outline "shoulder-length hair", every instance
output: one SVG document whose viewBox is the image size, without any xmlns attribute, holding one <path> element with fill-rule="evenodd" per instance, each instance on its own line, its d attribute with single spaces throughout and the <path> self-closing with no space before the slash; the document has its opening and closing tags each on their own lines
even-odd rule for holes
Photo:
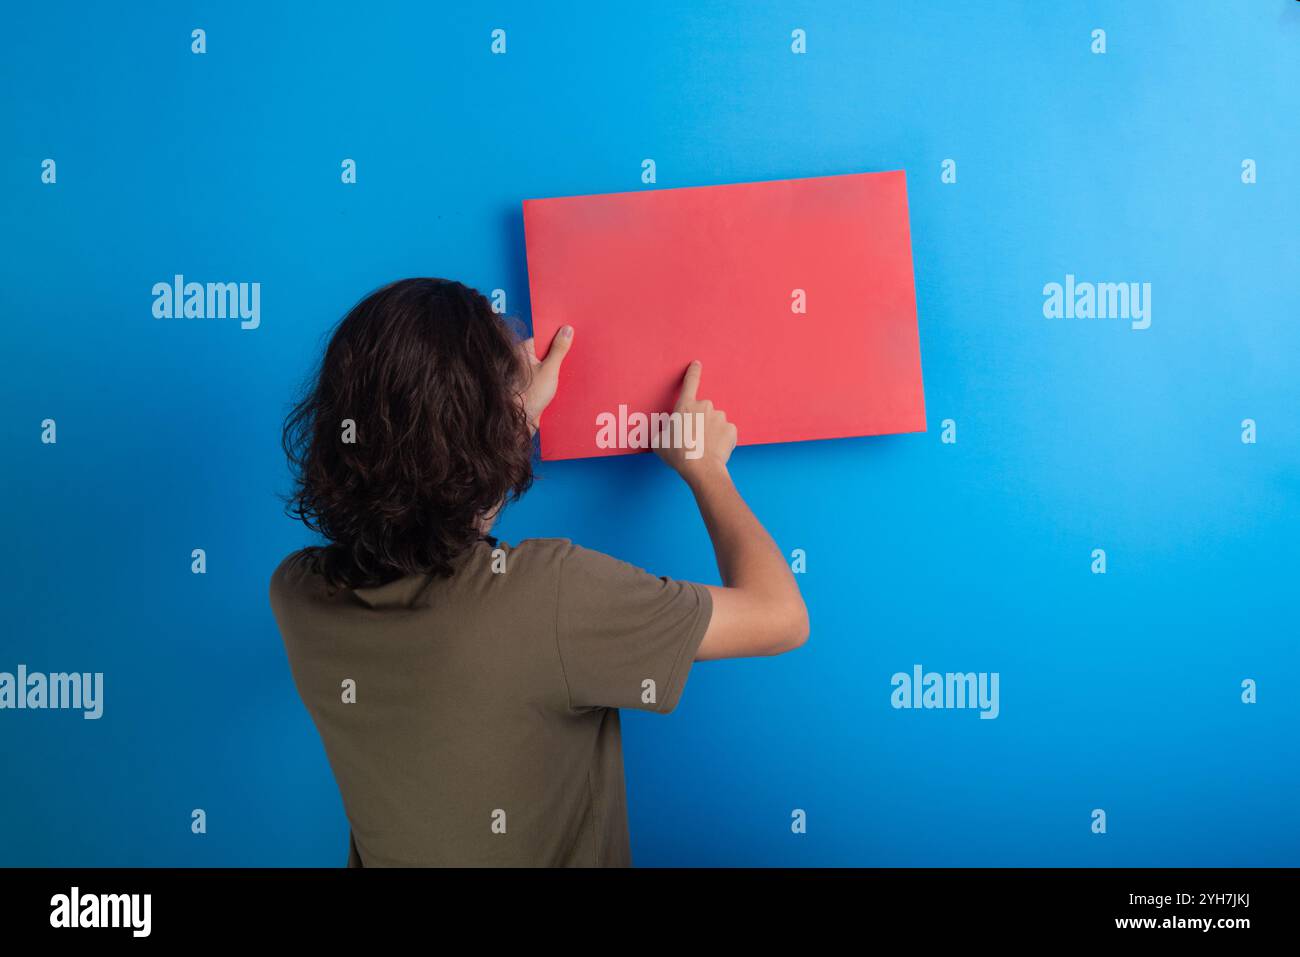
<svg viewBox="0 0 1300 957">
<path fill-rule="evenodd" d="M 335 328 L 312 384 L 285 420 L 282 440 L 295 480 L 286 511 L 326 538 L 330 544 L 306 550 L 313 567 L 333 587 L 354 588 L 385 583 L 415 572 L 450 577 L 456 558 L 484 536 L 484 519 L 528 490 L 533 479 L 531 437 L 520 398 L 530 371 L 520 353 L 518 337 L 479 292 L 452 280 L 404 279 L 377 290 L 358 303 Z"/>
</svg>

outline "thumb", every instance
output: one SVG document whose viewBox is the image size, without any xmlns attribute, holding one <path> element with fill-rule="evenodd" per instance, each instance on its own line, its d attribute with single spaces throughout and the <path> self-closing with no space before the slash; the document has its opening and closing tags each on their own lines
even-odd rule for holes
<svg viewBox="0 0 1300 957">
<path fill-rule="evenodd" d="M 559 369 L 573 342 L 574 331 L 572 326 L 565 325 L 558 330 L 552 340 L 546 356 L 541 363 L 542 367 L 558 374 Z"/>
</svg>

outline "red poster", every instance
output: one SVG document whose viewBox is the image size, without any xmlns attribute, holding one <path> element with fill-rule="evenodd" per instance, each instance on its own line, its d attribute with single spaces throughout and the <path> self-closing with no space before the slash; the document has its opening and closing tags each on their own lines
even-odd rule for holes
<svg viewBox="0 0 1300 957">
<path fill-rule="evenodd" d="M 529 200 L 523 204 L 534 333 L 541 356 L 560 326 L 571 323 L 576 331 L 574 346 L 565 361 L 559 393 L 542 419 L 542 458 L 559 459 L 632 453 L 641 449 L 610 445 L 608 423 L 672 409 L 684 369 L 693 358 L 704 363 L 699 397 L 711 399 L 737 425 L 740 445 L 924 431 L 926 427 L 904 171 L 895 171 L 754 183 Z"/>
</svg>

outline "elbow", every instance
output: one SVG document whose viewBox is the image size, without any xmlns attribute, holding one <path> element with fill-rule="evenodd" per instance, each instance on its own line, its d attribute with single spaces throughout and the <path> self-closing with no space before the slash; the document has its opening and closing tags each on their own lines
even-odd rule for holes
<svg viewBox="0 0 1300 957">
<path fill-rule="evenodd" d="M 810 620 L 806 607 L 801 598 L 796 598 L 794 606 L 786 610 L 784 614 L 776 619 L 781 625 L 778 638 L 772 654 L 780 654 L 792 651 L 805 645 L 810 635 Z"/>
<path fill-rule="evenodd" d="M 810 636 L 811 625 L 809 615 L 804 603 L 800 600 L 798 613 L 793 634 L 793 643 L 790 650 L 794 650 L 806 644 Z"/>
</svg>

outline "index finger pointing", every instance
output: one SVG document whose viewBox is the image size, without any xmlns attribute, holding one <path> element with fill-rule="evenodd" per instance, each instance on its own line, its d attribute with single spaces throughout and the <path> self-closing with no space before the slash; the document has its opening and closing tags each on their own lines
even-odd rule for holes
<svg viewBox="0 0 1300 957">
<path fill-rule="evenodd" d="M 694 360 L 688 367 L 684 376 L 678 404 L 695 401 L 702 371 L 702 363 L 698 360 Z"/>
</svg>

